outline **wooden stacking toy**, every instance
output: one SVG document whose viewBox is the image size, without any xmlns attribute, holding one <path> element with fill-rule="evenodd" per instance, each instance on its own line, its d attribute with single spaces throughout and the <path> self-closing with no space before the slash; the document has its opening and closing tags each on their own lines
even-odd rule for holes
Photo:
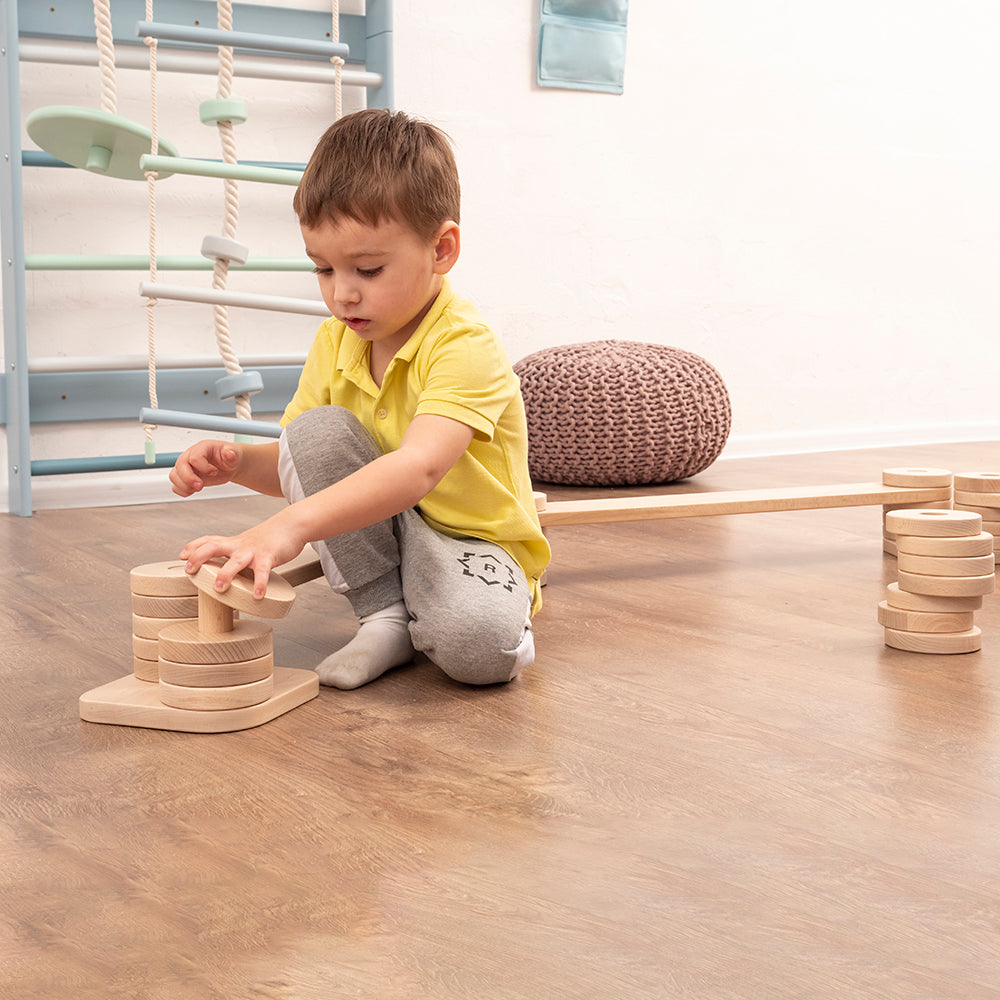
<svg viewBox="0 0 1000 1000">
<path fill-rule="evenodd" d="M 885 599 L 879 603 L 877 619 L 884 628 L 886 645 L 903 650 L 927 653 L 964 653 L 979 650 L 982 644 L 981 629 L 974 624 L 974 612 L 983 605 L 983 597 L 995 590 L 995 568 L 993 556 L 993 537 L 982 530 L 982 516 L 972 511 L 936 508 L 891 510 L 884 515 L 884 527 L 894 543 L 898 565 L 898 580 L 887 587 Z"/>
<path fill-rule="evenodd" d="M 80 698 L 80 715 L 85 721 L 190 732 L 229 732 L 261 725 L 317 696 L 318 676 L 314 671 L 274 667 L 272 627 L 254 618 L 278 619 L 288 614 L 295 597 L 292 582 L 272 572 L 264 598 L 254 598 L 252 574 L 239 574 L 224 593 L 214 589 L 219 566 L 208 562 L 193 575 L 186 574 L 183 561 L 143 565 L 132 570 L 133 673 L 89 692 Z M 318 567 L 314 562 L 292 570 L 297 583 L 316 578 Z"/>
</svg>

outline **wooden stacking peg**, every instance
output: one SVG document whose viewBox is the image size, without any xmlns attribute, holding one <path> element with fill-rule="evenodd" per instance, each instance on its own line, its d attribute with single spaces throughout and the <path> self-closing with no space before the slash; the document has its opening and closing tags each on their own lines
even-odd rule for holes
<svg viewBox="0 0 1000 1000">
<path fill-rule="evenodd" d="M 953 475 L 949 470 L 930 468 L 890 468 L 883 470 L 882 483 L 887 486 L 920 488 L 921 487 L 938 487 L 951 486 L 953 481 Z"/>
<path fill-rule="evenodd" d="M 924 537 L 945 537 L 975 535 L 981 534 L 982 518 L 976 514 L 964 511 L 939 509 L 918 509 L 916 510 L 895 510 L 888 513 L 885 518 L 886 529 L 896 535 L 906 534 Z"/>
<path fill-rule="evenodd" d="M 995 544 L 995 537 L 986 530 L 977 535 L 946 537 L 925 537 L 905 535 L 896 535 L 896 542 L 900 553 L 909 553 L 914 555 L 952 557 L 971 557 L 987 555 L 993 553 Z"/>
<path fill-rule="evenodd" d="M 939 612 L 929 612 L 907 611 L 890 606 L 887 601 L 881 601 L 878 606 L 877 620 L 885 627 L 903 631 L 934 633 L 962 632 L 971 629 L 975 624 L 973 611 Z"/>
<path fill-rule="evenodd" d="M 234 612 L 231 606 L 215 598 L 213 594 L 205 591 L 200 591 L 198 597 L 198 632 L 203 635 L 210 635 L 222 633 L 231 633 L 234 629 Z"/>
</svg>

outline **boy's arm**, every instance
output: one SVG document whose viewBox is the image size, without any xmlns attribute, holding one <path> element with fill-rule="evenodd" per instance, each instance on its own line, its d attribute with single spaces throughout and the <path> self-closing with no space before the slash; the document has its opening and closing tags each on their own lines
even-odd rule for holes
<svg viewBox="0 0 1000 1000">
<path fill-rule="evenodd" d="M 291 505 L 247 531 L 232 537 L 205 536 L 189 543 L 179 555 L 188 561 L 188 572 L 195 572 L 206 560 L 225 555 L 228 560 L 217 576 L 217 588 L 224 591 L 238 572 L 248 567 L 254 571 L 255 596 L 263 596 L 270 570 L 294 558 L 308 542 L 324 539 L 377 523 L 418 504 L 428 494 L 460 458 L 473 439 L 473 429 L 459 421 L 439 415 L 423 414 L 413 418 L 398 449 L 382 456 L 332 486 Z"/>
<path fill-rule="evenodd" d="M 282 496 L 278 474 L 278 442 L 259 445 L 208 440 L 193 445 L 180 455 L 169 476 L 173 491 L 183 497 L 188 497 L 208 486 L 234 482 L 261 493 L 274 496 Z"/>
</svg>

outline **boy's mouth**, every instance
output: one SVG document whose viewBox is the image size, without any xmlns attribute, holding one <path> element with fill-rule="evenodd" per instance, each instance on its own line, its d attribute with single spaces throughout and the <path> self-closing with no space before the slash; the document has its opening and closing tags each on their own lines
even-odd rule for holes
<svg viewBox="0 0 1000 1000">
<path fill-rule="evenodd" d="M 358 317 L 345 317 L 343 320 L 344 324 L 353 331 L 359 333 L 364 331 L 370 323 L 370 320 Z"/>
</svg>

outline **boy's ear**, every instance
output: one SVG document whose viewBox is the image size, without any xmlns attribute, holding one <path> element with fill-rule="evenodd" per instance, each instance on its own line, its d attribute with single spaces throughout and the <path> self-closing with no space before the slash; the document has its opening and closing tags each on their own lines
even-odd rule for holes
<svg viewBox="0 0 1000 1000">
<path fill-rule="evenodd" d="M 458 226 L 454 221 L 448 220 L 440 227 L 435 240 L 435 263 L 434 272 L 438 274 L 447 274 L 457 262 L 460 252 L 460 231 Z"/>
</svg>

